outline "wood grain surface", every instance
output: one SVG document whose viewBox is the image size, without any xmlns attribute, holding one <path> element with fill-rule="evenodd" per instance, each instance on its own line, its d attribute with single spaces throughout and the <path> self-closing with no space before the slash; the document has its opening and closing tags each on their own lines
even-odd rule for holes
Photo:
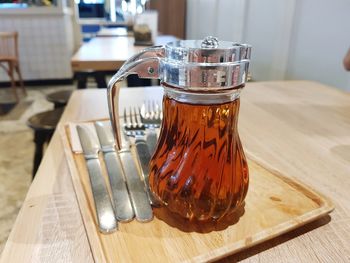
<svg viewBox="0 0 350 263">
<path fill-rule="evenodd" d="M 59 127 L 79 205 L 95 261 L 101 262 L 206 262 L 221 258 L 252 246 L 304 225 L 311 221 L 322 217 L 333 209 L 333 204 L 324 196 L 299 183 L 294 179 L 288 178 L 276 172 L 271 171 L 263 167 L 248 153 L 248 161 L 250 176 L 250 182 L 248 194 L 245 201 L 245 205 L 235 213 L 216 223 L 189 222 L 174 214 L 169 214 L 166 209 L 154 209 L 155 217 L 150 223 L 140 223 L 135 220 L 130 223 L 120 223 L 118 231 L 108 235 L 100 233 L 97 226 L 96 215 L 89 177 L 84 156 L 80 154 L 74 153 L 73 142 L 79 139 L 71 134 L 70 125 Z M 143 244 L 141 250 L 137 250 L 139 243 Z M 103 158 L 99 158 L 103 168 Z M 106 170 L 103 175 L 107 177 Z"/>
<path fill-rule="evenodd" d="M 279 81 L 273 82 L 248 83 L 241 95 L 241 109 L 239 119 L 239 128 L 243 146 L 256 157 L 284 175 L 299 180 L 331 198 L 335 205 L 335 210 L 330 215 L 293 231 L 222 260 L 220 262 L 350 262 L 350 204 L 349 199 L 350 179 L 350 95 L 337 89 L 313 82 L 303 81 Z M 46 151 L 37 174 L 20 211 L 0 259 L 0 263 L 17 262 L 94 262 L 81 216 L 63 148 L 60 136 L 56 131 Z M 74 92 L 61 119 L 61 123 L 83 121 L 94 119 L 106 118 L 108 114 L 105 90 L 89 89 Z M 141 104 L 145 97 L 161 98 L 161 89 L 121 89 L 121 107 L 136 103 Z"/>
<path fill-rule="evenodd" d="M 88 70 L 105 71 L 115 71 L 121 67 L 127 59 L 143 50 L 147 46 L 134 46 L 134 37 L 126 36 L 121 36 L 119 37 L 97 37 L 92 39 L 88 42 L 83 44 L 73 56 L 71 60 L 71 64 L 73 71 L 84 71 Z M 169 42 L 176 41 L 175 37 L 167 35 L 158 36 L 155 45 L 164 45 Z"/>
</svg>

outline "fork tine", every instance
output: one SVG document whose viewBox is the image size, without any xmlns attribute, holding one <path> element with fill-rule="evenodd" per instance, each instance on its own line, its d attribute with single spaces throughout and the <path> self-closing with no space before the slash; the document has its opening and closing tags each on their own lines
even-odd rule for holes
<svg viewBox="0 0 350 263">
<path fill-rule="evenodd" d="M 153 121 L 156 117 L 155 107 L 155 103 L 153 99 L 150 103 L 151 103 L 152 115 L 152 119 Z"/>
<path fill-rule="evenodd" d="M 142 124 L 144 121 L 144 117 L 142 116 L 144 116 L 142 112 L 142 108 L 141 109 L 138 105 L 138 115 L 141 121 Z M 142 104 L 142 107 L 143 107 L 144 104 Z"/>
<path fill-rule="evenodd" d="M 139 113 L 141 117 L 141 121 L 142 120 L 146 118 L 146 109 L 145 102 L 144 100 L 141 106 L 141 109 L 139 106 Z"/>
<path fill-rule="evenodd" d="M 136 126 L 139 126 L 140 122 L 139 122 L 138 118 L 137 114 L 138 116 L 136 109 L 136 107 L 134 107 L 134 117 Z"/>
<path fill-rule="evenodd" d="M 127 119 L 126 108 L 124 108 L 124 124 L 127 125 Z"/>
<path fill-rule="evenodd" d="M 160 117 L 160 114 L 159 107 L 158 103 L 154 101 L 154 107 L 155 115 L 155 119 L 153 120 L 157 121 Z"/>
<path fill-rule="evenodd" d="M 153 116 L 153 120 L 155 120 L 157 116 L 155 104 L 155 102 L 156 101 L 152 100 L 152 106 Z"/>
<path fill-rule="evenodd" d="M 151 103 L 149 100 L 147 101 L 148 107 L 149 119 L 151 120 L 153 117 L 153 112 L 151 108 L 152 106 L 151 107 Z"/>
<path fill-rule="evenodd" d="M 159 121 L 162 121 L 163 117 L 163 112 L 164 111 L 160 110 Z"/>
<path fill-rule="evenodd" d="M 132 107 L 130 107 L 129 110 L 129 117 L 131 126 L 135 126 L 133 125 L 134 123 L 132 113 Z"/>
<path fill-rule="evenodd" d="M 148 119 L 150 118 L 149 101 L 145 101 L 145 108 L 144 106 L 145 112 L 145 118 Z"/>
</svg>

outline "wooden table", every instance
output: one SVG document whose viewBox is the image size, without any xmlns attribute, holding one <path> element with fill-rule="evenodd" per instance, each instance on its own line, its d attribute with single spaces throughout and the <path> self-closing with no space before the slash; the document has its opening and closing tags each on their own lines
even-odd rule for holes
<svg viewBox="0 0 350 263">
<path fill-rule="evenodd" d="M 285 82 L 273 82 L 249 83 L 242 93 L 241 108 L 239 124 L 240 133 L 244 147 L 258 157 L 268 162 L 285 175 L 295 177 L 325 194 L 333 200 L 336 207 L 332 214 L 296 230 L 242 252 L 223 261 L 232 262 L 237 259 L 252 262 L 350 262 L 350 204 L 349 199 L 350 177 L 350 94 L 314 82 L 298 81 Z M 24 202 L 2 254 L 1 263 L 16 262 L 79 262 L 88 263 L 93 261 L 72 184 L 59 134 L 55 132 L 33 183 Z M 108 116 L 105 90 L 90 89 L 74 92 L 61 119 L 61 123 L 102 118 Z M 133 102 L 142 103 L 144 96 L 161 98 L 160 90 L 156 88 L 144 90 L 137 89 L 123 89 L 121 95 L 122 107 Z"/>
<path fill-rule="evenodd" d="M 127 26 L 127 23 L 123 22 L 125 21 L 112 22 L 114 21 L 109 21 L 104 18 L 81 18 L 78 20 L 78 24 L 81 25 L 91 25 L 108 26 Z"/>
<path fill-rule="evenodd" d="M 85 71 L 89 70 L 98 71 L 115 71 L 120 68 L 127 59 L 146 48 L 145 46 L 134 46 L 134 37 L 96 37 L 81 46 L 79 50 L 72 56 L 71 63 L 73 71 Z M 164 35 L 162 36 L 158 36 L 155 45 L 162 45 L 176 40 L 176 37 Z"/>
<path fill-rule="evenodd" d="M 72 68 L 75 73 L 75 77 L 77 80 L 77 88 L 82 89 L 86 88 L 87 77 L 91 76 L 94 77 L 99 88 L 106 88 L 107 84 L 105 78 L 106 72 L 111 72 L 115 73 L 124 63 L 127 59 L 143 50 L 147 46 L 134 46 L 134 38 L 129 36 L 122 37 L 97 37 L 82 45 L 78 51 L 72 56 L 71 63 Z M 177 40 L 174 36 L 163 35 L 162 36 L 158 36 L 155 45 L 162 45 Z M 128 78 L 129 86 L 143 86 L 142 84 L 147 82 L 141 82 L 134 76 L 130 76 L 132 79 Z"/>
<path fill-rule="evenodd" d="M 97 32 L 96 36 L 99 37 L 117 37 L 128 36 L 132 37 L 133 36 L 133 32 L 132 31 L 128 31 L 126 27 L 123 27 L 111 28 L 104 27 L 100 29 L 101 30 Z"/>
</svg>

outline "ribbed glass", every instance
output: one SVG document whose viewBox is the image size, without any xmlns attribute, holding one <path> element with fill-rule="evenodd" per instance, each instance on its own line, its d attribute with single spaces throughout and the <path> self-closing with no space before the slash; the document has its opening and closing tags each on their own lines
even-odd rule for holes
<svg viewBox="0 0 350 263">
<path fill-rule="evenodd" d="M 231 96 L 232 100 L 220 102 L 217 94 L 207 95 L 215 98 L 215 102 L 203 104 L 197 101 L 180 101 L 166 93 L 163 100 L 163 121 L 157 148 L 152 158 L 150 166 L 150 187 L 155 196 L 170 210 L 188 219 L 203 220 L 216 220 L 233 211 L 241 205 L 247 193 L 249 179 L 247 163 L 238 134 L 237 125 L 240 101 L 238 96 Z"/>
</svg>

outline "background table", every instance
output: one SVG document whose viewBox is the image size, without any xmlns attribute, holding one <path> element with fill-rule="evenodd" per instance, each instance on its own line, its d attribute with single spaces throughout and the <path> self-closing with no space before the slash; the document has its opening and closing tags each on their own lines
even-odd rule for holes
<svg viewBox="0 0 350 263">
<path fill-rule="evenodd" d="M 133 36 L 133 32 L 132 31 L 128 31 L 126 27 L 121 27 L 113 28 L 103 27 L 97 32 L 96 36 L 99 37 L 115 37 L 128 36 L 132 37 Z"/>
<path fill-rule="evenodd" d="M 239 127 L 241 138 L 245 148 L 274 167 L 285 175 L 295 177 L 330 197 L 335 203 L 336 208 L 330 215 L 291 232 L 242 252 L 223 261 L 231 262 L 237 259 L 256 262 L 350 262 L 350 204 L 349 199 L 350 179 L 350 94 L 314 82 L 298 81 L 288 82 L 271 82 L 249 83 L 242 93 Z M 25 200 L 3 252 L 0 262 L 78 262 L 89 263 L 93 261 L 71 180 L 59 134 L 55 132 L 34 181 Z M 61 123 L 108 117 L 105 90 L 90 89 L 74 92 L 61 119 Z M 160 99 L 161 95 L 160 89 L 150 88 L 144 90 L 137 89 L 122 89 L 121 96 L 122 107 L 134 102 L 141 103 L 145 97 Z"/>
<path fill-rule="evenodd" d="M 86 88 L 86 81 L 88 76 L 92 76 L 94 77 L 99 88 L 105 88 L 107 85 L 105 79 L 105 75 L 108 73 L 115 73 L 124 63 L 127 59 L 143 50 L 147 46 L 134 46 L 134 37 L 123 37 L 95 37 L 88 42 L 83 44 L 77 52 L 72 58 L 71 61 L 72 68 L 75 73 L 75 77 L 77 80 L 78 89 Z M 164 45 L 169 42 L 177 40 L 175 37 L 166 35 L 158 36 L 155 45 Z M 133 82 L 132 86 L 142 86 L 142 83 L 134 76 L 130 76 Z"/>
<path fill-rule="evenodd" d="M 120 68 L 127 59 L 143 50 L 147 46 L 134 46 L 134 37 L 97 37 L 82 45 L 78 51 L 72 56 L 71 63 L 73 71 L 91 70 L 114 71 Z M 158 36 L 155 45 L 163 45 L 178 39 L 172 36 L 162 35 L 164 36 Z"/>
</svg>

